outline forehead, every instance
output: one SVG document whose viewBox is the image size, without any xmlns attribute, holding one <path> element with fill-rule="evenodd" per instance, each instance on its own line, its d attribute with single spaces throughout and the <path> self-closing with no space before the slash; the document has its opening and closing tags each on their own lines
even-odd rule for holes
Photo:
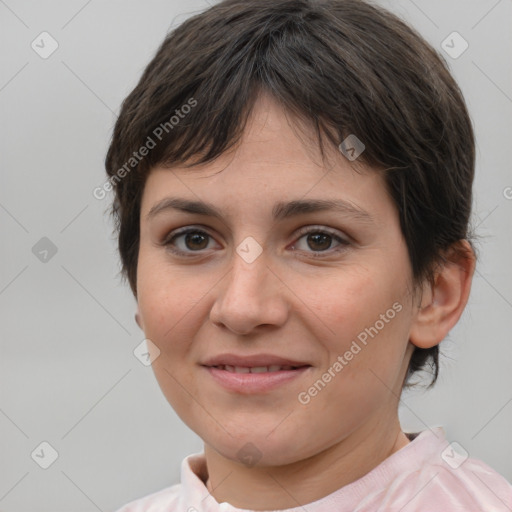
<svg viewBox="0 0 512 512">
<path fill-rule="evenodd" d="M 356 208 L 368 204 L 385 206 L 390 201 L 381 171 L 358 165 L 357 171 L 340 150 L 329 143 L 324 144 L 324 156 L 320 150 L 317 136 L 312 126 L 305 125 L 284 109 L 269 95 L 261 94 L 255 104 L 239 143 L 233 148 L 212 162 L 189 168 L 179 166 L 170 168 L 156 167 L 150 171 L 144 190 L 141 215 L 147 215 L 157 202 L 164 200 L 170 194 L 191 200 L 201 199 L 224 207 L 229 210 L 239 206 L 256 213 L 255 207 L 268 207 L 275 213 L 275 203 L 303 199 L 342 200 Z"/>
</svg>

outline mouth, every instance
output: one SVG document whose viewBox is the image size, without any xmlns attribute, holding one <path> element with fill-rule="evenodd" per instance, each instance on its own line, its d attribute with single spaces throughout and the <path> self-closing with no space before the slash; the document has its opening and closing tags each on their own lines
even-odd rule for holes
<svg viewBox="0 0 512 512">
<path fill-rule="evenodd" d="M 289 365 L 280 365 L 258 366 L 252 366 L 254 367 L 246 366 L 222 365 L 216 365 L 214 366 L 207 366 L 207 367 L 225 371 L 232 373 L 246 374 L 249 373 L 271 373 L 283 371 L 291 371 L 296 370 L 310 366 L 310 365 L 293 366 Z"/>
<path fill-rule="evenodd" d="M 309 364 L 267 356 L 260 356 L 249 358 L 242 358 L 230 355 L 211 360 L 200 366 L 206 370 L 210 381 L 219 386 L 225 391 L 232 393 L 244 395 L 257 394 L 266 394 L 279 388 L 284 390 L 287 385 L 304 375 L 313 366 Z"/>
</svg>

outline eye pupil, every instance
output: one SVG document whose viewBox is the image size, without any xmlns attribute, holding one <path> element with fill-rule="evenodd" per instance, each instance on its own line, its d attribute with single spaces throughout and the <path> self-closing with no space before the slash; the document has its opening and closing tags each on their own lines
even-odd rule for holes
<svg viewBox="0 0 512 512">
<path fill-rule="evenodd" d="M 208 245 L 208 241 L 206 236 L 199 232 L 192 232 L 186 234 L 185 238 L 185 242 L 187 246 L 187 248 L 192 249 L 199 249 L 197 250 L 204 249 Z M 198 244 L 198 246 L 193 244 Z M 201 241 L 203 242 L 201 245 Z"/>
<path fill-rule="evenodd" d="M 309 234 L 307 239 L 308 241 L 308 246 L 312 249 L 314 249 L 322 251 L 328 249 L 331 244 L 331 236 L 327 234 L 319 233 Z M 313 240 L 313 244 L 317 244 L 316 247 L 312 247 L 310 243 Z M 317 246 L 319 245 L 322 247 Z"/>
</svg>

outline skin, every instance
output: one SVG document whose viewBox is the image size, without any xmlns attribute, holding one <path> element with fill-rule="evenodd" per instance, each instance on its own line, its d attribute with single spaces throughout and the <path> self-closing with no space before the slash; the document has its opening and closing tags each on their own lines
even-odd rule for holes
<svg viewBox="0 0 512 512">
<path fill-rule="evenodd" d="M 460 317 L 468 298 L 475 263 L 469 243 L 463 242 L 469 256 L 463 259 L 452 257 L 436 275 L 435 285 L 413 286 L 411 267 L 396 208 L 385 188 L 382 175 L 374 170 L 354 171 L 349 161 L 335 148 L 329 148 L 323 162 L 311 131 L 299 125 L 268 96 L 260 95 L 240 143 L 216 161 L 196 168 L 154 168 L 148 177 L 142 197 L 140 246 L 137 275 L 138 324 L 161 352 L 152 367 L 164 395 L 180 417 L 205 443 L 208 489 L 218 502 L 226 501 L 236 507 L 258 510 L 285 509 L 316 501 L 366 474 L 389 456 L 409 443 L 398 421 L 398 402 L 413 346 L 428 348 L 440 342 Z M 306 361 L 313 367 L 296 379 L 269 392 L 255 395 L 230 392 L 218 385 L 200 364 L 208 357 L 227 352 L 243 355 L 268 353 Z M 298 402 L 298 393 L 308 390 L 365 329 L 371 326 L 397 302 L 403 307 L 306 406 Z M 271 218 L 275 202 L 309 199 L 342 199 L 371 215 L 371 223 L 344 213 L 326 210 L 277 221 Z M 168 209 L 148 218 L 149 211 L 162 200 L 170 196 L 210 202 L 222 211 L 222 219 Z M 175 246 L 193 257 L 175 255 L 165 243 L 177 229 L 190 226 L 211 236 L 187 243 L 184 235 L 173 241 Z M 250 235 L 264 250 L 256 260 L 248 264 L 235 250 Z M 251 468 L 241 461 L 237 452 L 250 441 L 262 458 Z M 328 237 L 325 246 L 298 230 L 310 226 L 310 234 L 329 229 L 347 243 Z"/>
</svg>

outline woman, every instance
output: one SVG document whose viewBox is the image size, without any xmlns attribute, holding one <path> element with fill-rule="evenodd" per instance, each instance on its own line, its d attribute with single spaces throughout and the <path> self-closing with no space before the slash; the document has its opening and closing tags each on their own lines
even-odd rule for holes
<svg viewBox="0 0 512 512">
<path fill-rule="evenodd" d="M 441 59 L 422 38 L 389 12 L 358 0 L 294 1 L 227 0 L 186 21 L 167 37 L 122 107 L 105 164 L 116 195 L 113 211 L 119 227 L 119 247 L 124 270 L 138 303 L 137 321 L 146 336 L 155 375 L 166 398 L 183 421 L 205 441 L 204 453 L 191 455 L 182 462 L 182 483 L 127 505 L 121 512 L 160 510 L 218 511 L 257 510 L 360 511 L 507 510 L 512 507 L 512 485 L 482 462 L 456 453 L 440 429 L 405 434 L 397 417 L 401 390 L 419 370 L 433 366 L 433 383 L 437 377 L 438 345 L 459 320 L 468 299 L 476 260 L 468 227 L 474 171 L 474 135 L 462 94 Z"/>
</svg>

